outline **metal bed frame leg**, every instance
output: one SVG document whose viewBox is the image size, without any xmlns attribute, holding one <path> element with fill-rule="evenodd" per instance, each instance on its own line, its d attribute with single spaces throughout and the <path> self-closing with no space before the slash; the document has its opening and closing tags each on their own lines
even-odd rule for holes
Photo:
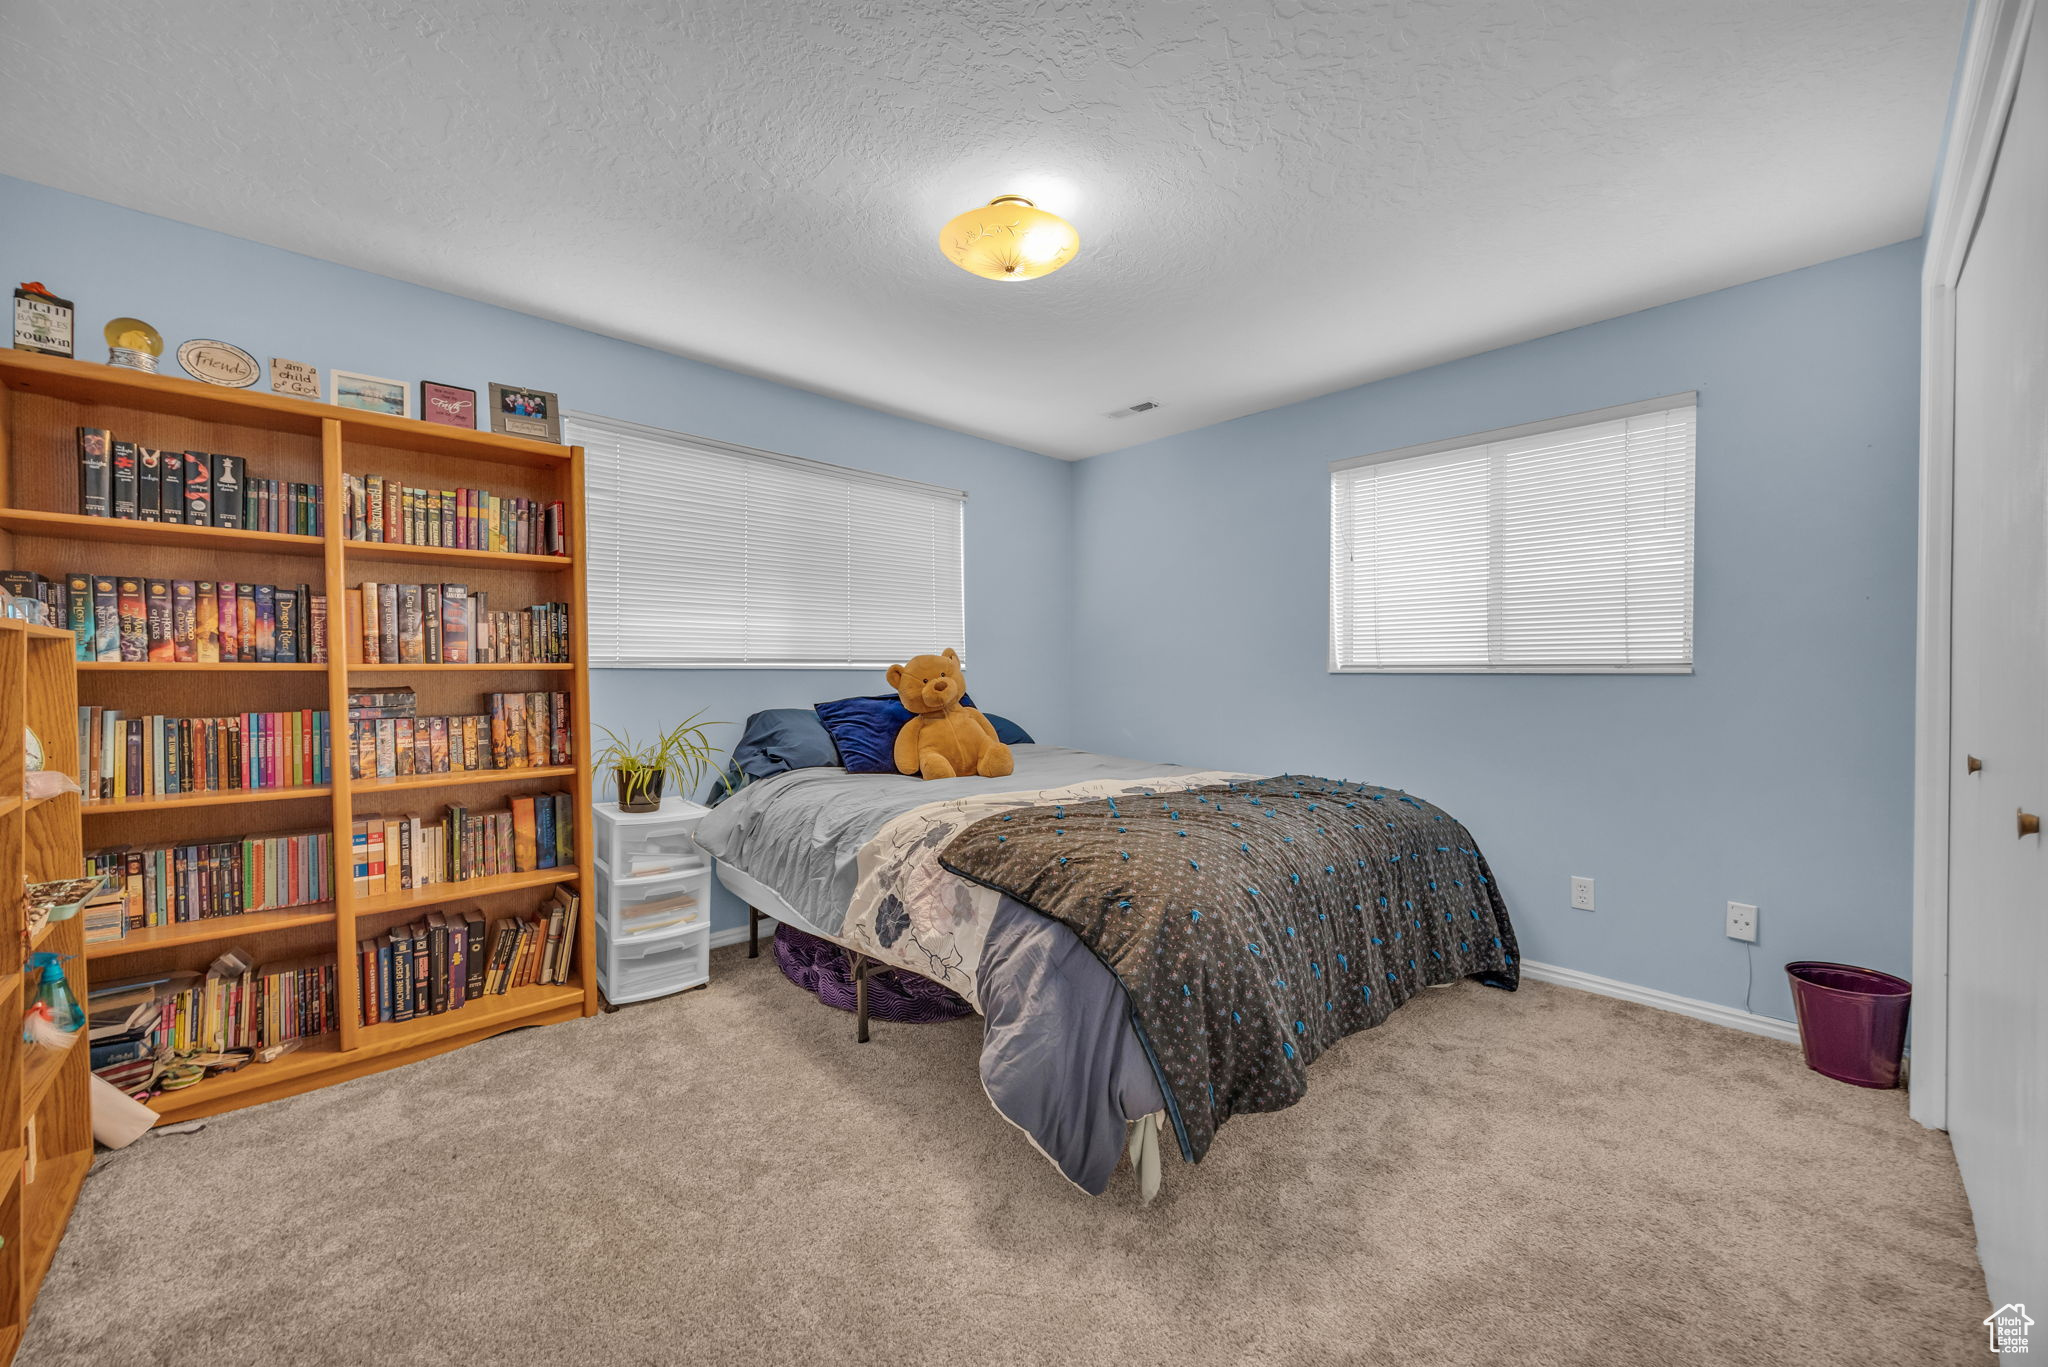
<svg viewBox="0 0 2048 1367">
<path fill-rule="evenodd" d="M 758 928 L 762 918 L 761 913 L 750 904 L 748 908 L 749 920 L 748 928 L 749 932 L 747 957 L 751 959 L 759 957 L 758 936 Z"/>
<path fill-rule="evenodd" d="M 869 1014 L 867 981 L 872 961 L 862 955 L 852 953 L 853 961 L 852 972 L 856 997 L 856 1043 L 869 1043 Z"/>
</svg>

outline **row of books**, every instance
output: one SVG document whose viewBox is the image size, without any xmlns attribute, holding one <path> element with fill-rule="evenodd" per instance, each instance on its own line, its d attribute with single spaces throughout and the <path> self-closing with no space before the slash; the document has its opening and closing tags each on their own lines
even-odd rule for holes
<svg viewBox="0 0 2048 1367">
<path fill-rule="evenodd" d="M 573 755 L 568 693 L 494 693 L 487 695 L 488 713 L 418 717 L 412 711 L 412 690 L 391 693 L 350 695 L 349 749 L 351 778 L 362 779 L 459 772 L 514 769 L 569 764 Z M 357 699 L 403 697 L 403 706 L 358 705 Z"/>
<path fill-rule="evenodd" d="M 455 1010 L 474 1000 L 530 985 L 568 983 L 575 947 L 578 899 L 575 893 L 558 889 L 550 903 L 533 916 L 500 919 L 491 930 L 487 950 L 485 916 L 474 910 L 457 914 L 436 911 L 422 920 L 358 942 L 359 1023 L 364 1025 L 408 1020 Z"/>
<path fill-rule="evenodd" d="M 357 896 L 370 897 L 441 884 L 567 866 L 574 863 L 574 808 L 571 794 L 561 792 L 513 797 L 504 811 L 478 812 L 450 803 L 439 821 L 429 821 L 415 815 L 366 818 L 352 823 L 352 875 Z"/>
<path fill-rule="evenodd" d="M 255 1051 L 331 1033 L 339 1027 L 337 964 L 331 954 L 254 966 L 242 950 L 232 950 L 214 961 L 203 975 L 188 970 L 91 986 L 86 1002 L 91 1070 L 132 1096 L 152 1091 L 166 1056 L 202 1062 L 235 1050 L 237 1065 Z"/>
<path fill-rule="evenodd" d="M 562 501 L 546 502 L 498 495 L 476 488 L 432 489 L 412 487 L 380 476 L 347 474 L 344 478 L 347 538 L 353 540 L 526 554 L 566 555 L 565 510 Z"/>
<path fill-rule="evenodd" d="M 222 717 L 133 716 L 97 705 L 78 708 L 82 793 L 86 802 L 159 797 L 189 793 L 271 789 L 323 784 L 331 781 L 329 714 L 324 710 L 246 713 Z"/>
<path fill-rule="evenodd" d="M 87 516 L 321 536 L 323 523 L 320 485 L 249 477 L 244 458 L 230 455 L 149 447 L 114 437 L 109 428 L 78 427 L 79 511 Z"/>
<path fill-rule="evenodd" d="M 351 641 L 360 641 L 361 664 L 449 663 L 454 664 L 567 663 L 570 659 L 568 603 L 552 602 L 509 611 L 491 609 L 487 594 L 459 584 L 404 584 L 367 582 L 348 591 L 345 609 Z"/>
<path fill-rule="evenodd" d="M 221 581 L 170 580 L 69 573 L 60 582 L 29 571 L 0 571 L 0 587 L 11 595 L 36 599 L 44 605 L 44 624 L 73 631 L 78 662 L 323 663 L 327 660 L 327 597 L 304 584 L 291 587 Z"/>
<path fill-rule="evenodd" d="M 314 905 L 334 898 L 332 832 L 311 831 L 284 835 L 246 837 L 239 840 L 99 850 L 85 856 L 88 872 L 106 877 L 123 895 L 124 913 L 106 939 L 120 939 L 130 930 L 239 914 Z"/>
</svg>

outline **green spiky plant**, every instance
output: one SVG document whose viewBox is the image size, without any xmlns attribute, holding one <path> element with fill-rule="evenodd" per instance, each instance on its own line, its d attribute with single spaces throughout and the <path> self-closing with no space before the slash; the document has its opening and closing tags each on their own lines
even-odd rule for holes
<svg viewBox="0 0 2048 1367">
<path fill-rule="evenodd" d="M 635 743 L 629 735 L 616 734 L 607 728 L 598 727 L 607 742 L 593 758 L 594 773 L 612 770 L 619 809 L 627 811 L 651 811 L 660 805 L 665 779 L 673 779 L 678 792 L 686 798 L 706 772 L 714 770 L 718 752 L 708 739 L 708 728 L 726 725 L 722 722 L 699 722 L 701 710 L 646 743 Z"/>
</svg>

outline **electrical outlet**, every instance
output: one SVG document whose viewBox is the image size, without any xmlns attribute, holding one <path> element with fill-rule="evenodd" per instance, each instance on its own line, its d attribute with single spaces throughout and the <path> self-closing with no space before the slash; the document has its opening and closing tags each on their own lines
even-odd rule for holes
<svg viewBox="0 0 2048 1367">
<path fill-rule="evenodd" d="M 1576 909 L 1591 911 L 1595 909 L 1594 878 L 1574 876 L 1570 880 L 1571 906 Z"/>
<path fill-rule="evenodd" d="M 1754 943 L 1758 940 L 1758 906 L 1730 901 L 1726 905 L 1726 937 Z"/>
</svg>

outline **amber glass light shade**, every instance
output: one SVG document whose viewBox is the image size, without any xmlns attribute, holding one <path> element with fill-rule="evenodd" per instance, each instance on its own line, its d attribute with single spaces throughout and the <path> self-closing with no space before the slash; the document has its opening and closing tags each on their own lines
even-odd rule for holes
<svg viewBox="0 0 2048 1367">
<path fill-rule="evenodd" d="M 1079 237 L 1073 226 L 1058 216 L 1034 207 L 1030 200 L 1017 196 L 1001 196 L 948 222 L 940 233 L 940 246 L 946 258 L 970 273 L 996 281 L 1021 281 L 1045 276 L 1071 262 L 1078 253 Z"/>
</svg>

